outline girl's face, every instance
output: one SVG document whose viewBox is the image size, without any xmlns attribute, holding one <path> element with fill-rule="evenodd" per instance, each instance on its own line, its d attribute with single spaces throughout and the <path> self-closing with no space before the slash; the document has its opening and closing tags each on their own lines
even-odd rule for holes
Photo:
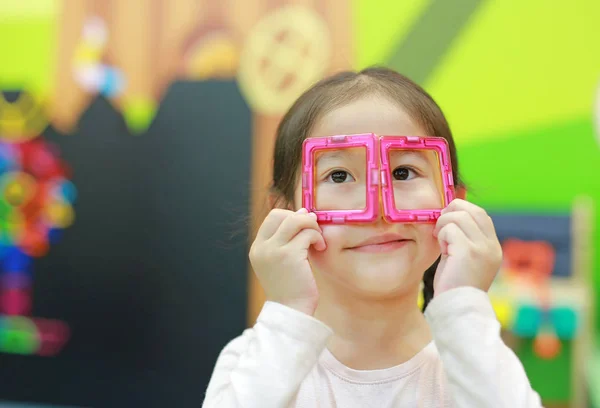
<svg viewBox="0 0 600 408">
<path fill-rule="evenodd" d="M 380 216 L 376 222 L 368 224 L 321 225 L 327 246 L 326 251 L 318 252 L 311 248 L 309 258 L 314 272 L 319 279 L 334 282 L 360 294 L 372 297 L 388 297 L 414 290 L 419 284 L 426 269 L 436 260 L 440 253 L 440 247 L 433 235 L 434 224 L 415 224 L 387 223 Z M 404 110 L 385 98 L 371 95 L 333 110 L 321 118 L 316 124 L 309 137 L 314 137 L 347 134 L 374 133 L 381 135 L 398 135 L 429 136 Z M 439 177 L 435 170 L 435 157 L 422 154 L 405 158 L 418 166 L 424 171 L 413 181 L 418 187 L 418 194 L 411 195 L 411 208 L 440 208 Z M 295 208 L 301 208 L 301 185 L 299 181 L 295 193 Z M 328 179 L 331 183 L 349 180 L 345 176 L 338 173 Z M 353 155 L 349 153 L 347 158 L 351 163 Z M 333 188 L 336 184 L 329 184 L 325 188 Z"/>
</svg>

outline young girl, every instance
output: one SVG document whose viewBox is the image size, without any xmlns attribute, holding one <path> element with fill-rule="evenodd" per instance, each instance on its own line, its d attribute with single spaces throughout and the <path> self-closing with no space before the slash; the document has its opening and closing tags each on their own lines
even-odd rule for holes
<svg viewBox="0 0 600 408">
<path fill-rule="evenodd" d="M 491 219 L 482 208 L 463 200 L 466 194 L 459 175 L 454 141 L 441 109 L 425 91 L 405 77 L 388 69 L 373 68 L 357 73 L 340 73 L 316 84 L 298 99 L 279 125 L 275 149 L 271 201 L 274 208 L 262 223 L 250 251 L 251 264 L 268 297 L 255 326 L 228 344 L 219 357 L 206 394 L 204 407 L 279 407 L 377 407 L 456 407 L 475 408 L 498 407 L 541 407 L 539 396 L 533 391 L 518 359 L 500 338 L 500 327 L 486 293 L 501 265 L 502 253 Z M 318 225 L 315 214 L 301 207 L 300 170 L 303 140 L 312 137 L 364 133 L 444 137 L 448 141 L 458 197 L 447 206 L 435 224 L 389 224 L 381 218 L 370 224 Z M 425 314 L 416 306 L 422 278 L 424 282 Z M 353 175 L 341 168 L 330 182 L 343 182 Z"/>
</svg>

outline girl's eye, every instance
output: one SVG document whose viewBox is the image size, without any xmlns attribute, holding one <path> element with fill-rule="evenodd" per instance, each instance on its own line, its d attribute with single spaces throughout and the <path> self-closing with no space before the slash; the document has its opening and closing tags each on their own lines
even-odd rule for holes
<svg viewBox="0 0 600 408">
<path fill-rule="evenodd" d="M 393 176 L 395 180 L 399 180 L 401 181 L 408 180 L 415 177 L 416 176 L 416 172 L 412 169 L 407 167 L 399 167 L 395 169 L 394 169 L 392 173 Z"/>
<path fill-rule="evenodd" d="M 341 170 L 337 170 L 333 172 L 328 176 L 328 181 L 331 181 L 335 183 L 343 183 L 349 181 L 354 181 L 354 179 L 348 172 Z"/>
</svg>

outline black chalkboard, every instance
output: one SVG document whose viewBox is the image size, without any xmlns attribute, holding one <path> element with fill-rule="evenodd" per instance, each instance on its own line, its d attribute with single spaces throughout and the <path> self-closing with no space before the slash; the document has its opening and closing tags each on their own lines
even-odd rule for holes
<svg viewBox="0 0 600 408">
<path fill-rule="evenodd" d="M 200 407 L 215 360 L 222 347 L 245 328 L 247 296 L 247 237 L 245 220 L 249 209 L 251 146 L 251 114 L 233 81 L 174 82 L 163 100 L 151 128 L 145 133 L 137 136 L 129 133 L 120 114 L 103 98 L 96 99 L 81 119 L 77 131 L 70 135 L 61 135 L 49 128 L 43 136 L 59 146 L 62 156 L 73 168 L 73 181 L 78 190 L 75 224 L 65 231 L 62 241 L 51 248 L 49 255 L 36 261 L 34 271 L 33 316 L 65 320 L 72 330 L 72 337 L 60 355 L 51 358 L 0 354 L 0 400 L 24 401 L 88 407 Z"/>
</svg>

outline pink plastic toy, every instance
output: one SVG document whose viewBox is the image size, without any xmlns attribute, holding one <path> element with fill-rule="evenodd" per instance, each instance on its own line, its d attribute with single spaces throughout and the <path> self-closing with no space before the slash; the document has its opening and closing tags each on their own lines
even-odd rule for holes
<svg viewBox="0 0 600 408">
<path fill-rule="evenodd" d="M 379 215 L 380 195 L 383 206 L 384 218 L 389 222 L 422 223 L 435 222 L 440 215 L 442 208 L 410 210 L 398 210 L 395 205 L 391 171 L 388 154 L 390 150 L 398 149 L 407 150 L 430 150 L 436 152 L 440 162 L 441 175 L 443 187 L 443 192 L 446 205 L 454 199 L 454 184 L 450 157 L 446 140 L 439 137 L 394 136 L 380 136 L 370 133 L 354 135 L 340 135 L 305 139 L 303 147 L 302 182 L 303 206 L 317 215 L 318 222 L 323 223 L 374 222 Z M 365 146 L 367 154 L 366 207 L 360 210 L 334 210 L 322 211 L 315 208 L 314 188 L 315 184 L 315 152 L 322 150 L 335 150 Z"/>
</svg>

